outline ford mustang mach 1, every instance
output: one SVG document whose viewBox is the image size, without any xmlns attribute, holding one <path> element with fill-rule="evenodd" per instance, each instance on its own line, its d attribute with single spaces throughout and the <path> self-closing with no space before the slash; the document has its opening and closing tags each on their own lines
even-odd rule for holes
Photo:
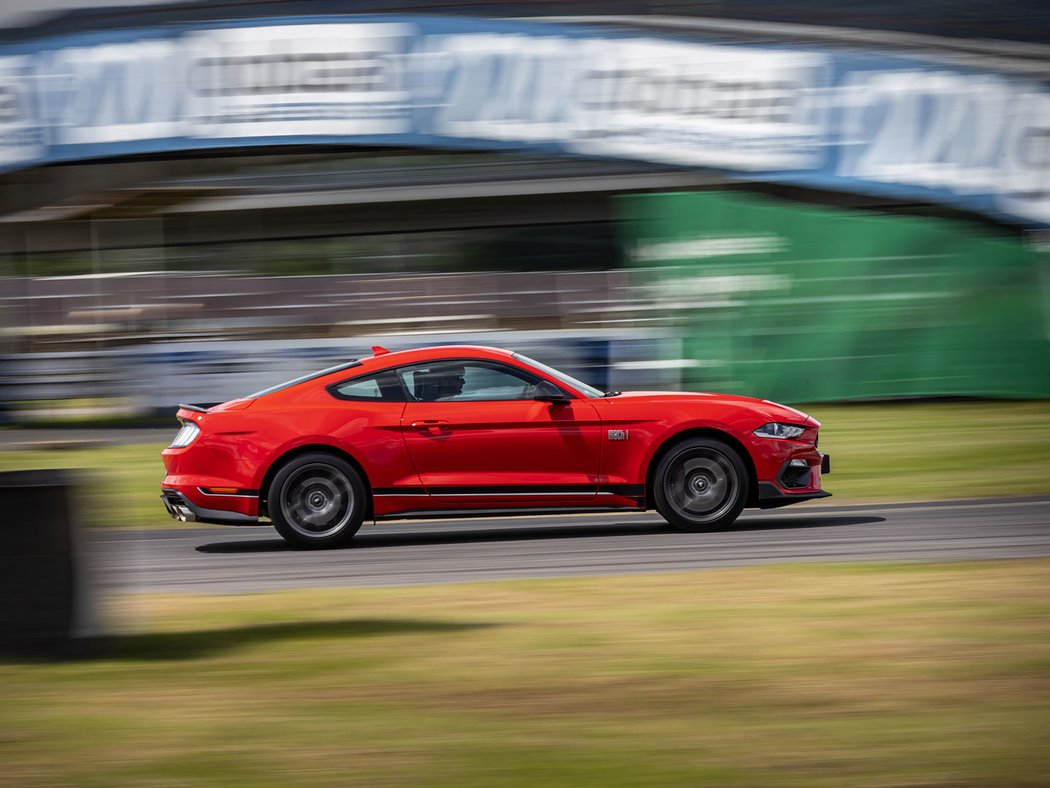
<svg viewBox="0 0 1050 788">
<path fill-rule="evenodd" d="M 332 547 L 349 541 L 365 520 L 580 511 L 642 511 L 653 507 L 677 530 L 702 531 L 729 527 L 745 507 L 769 508 L 827 496 L 820 483 L 830 469 L 829 457 L 817 450 L 819 423 L 800 411 L 765 400 L 711 393 L 653 392 L 603 392 L 546 365 L 507 350 L 470 346 L 447 346 L 392 352 L 376 347 L 372 355 L 207 409 L 181 405 L 177 413 L 182 428 L 162 455 L 166 470 L 161 497 L 170 515 L 180 520 L 237 525 L 270 522 L 287 541 L 306 547 Z"/>
</svg>

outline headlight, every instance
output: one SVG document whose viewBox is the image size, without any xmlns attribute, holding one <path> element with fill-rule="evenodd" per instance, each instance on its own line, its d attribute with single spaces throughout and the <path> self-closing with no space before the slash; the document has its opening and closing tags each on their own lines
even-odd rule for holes
<svg viewBox="0 0 1050 788">
<path fill-rule="evenodd" d="M 805 427 L 789 424 L 776 422 L 772 422 L 764 425 L 755 430 L 753 434 L 760 437 L 780 439 L 793 439 L 802 435 L 805 430 Z"/>
<path fill-rule="evenodd" d="M 196 423 L 192 422 L 186 422 L 175 436 L 170 445 L 170 448 L 182 448 L 190 445 L 200 432 L 200 430 Z"/>
</svg>

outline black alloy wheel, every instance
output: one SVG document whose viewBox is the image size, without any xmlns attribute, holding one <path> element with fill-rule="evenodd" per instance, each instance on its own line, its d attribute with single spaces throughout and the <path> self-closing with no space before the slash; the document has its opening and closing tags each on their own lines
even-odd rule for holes
<svg viewBox="0 0 1050 788">
<path fill-rule="evenodd" d="M 268 505 L 271 520 L 278 533 L 290 543 L 307 548 L 334 548 L 349 541 L 360 528 L 367 506 L 367 490 L 359 472 L 343 459 L 325 453 L 311 453 L 294 458 L 283 466 L 275 476 L 269 488 Z"/>
<path fill-rule="evenodd" d="M 691 438 L 678 443 L 660 459 L 654 477 L 654 500 L 657 511 L 677 530 L 695 532 L 717 530 L 727 527 L 735 521 L 744 507 L 748 494 L 748 472 L 737 450 L 720 441 L 704 438 Z"/>
</svg>

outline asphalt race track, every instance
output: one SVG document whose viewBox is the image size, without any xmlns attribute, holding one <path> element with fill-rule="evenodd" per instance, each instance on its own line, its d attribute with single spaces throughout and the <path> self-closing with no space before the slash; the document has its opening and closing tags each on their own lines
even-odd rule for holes
<svg viewBox="0 0 1050 788">
<path fill-rule="evenodd" d="M 687 535 L 670 530 L 655 513 L 581 515 L 366 524 L 348 547 L 326 551 L 304 551 L 287 546 L 271 528 L 174 527 L 170 530 L 98 531 L 89 538 L 88 552 L 99 589 L 106 592 L 185 592 L 230 593 L 313 586 L 372 586 L 432 584 L 510 578 L 623 574 L 788 562 L 829 561 L 943 561 L 1050 556 L 1050 497 L 952 502 L 840 506 L 818 501 L 774 511 L 746 511 L 732 531 Z"/>
</svg>

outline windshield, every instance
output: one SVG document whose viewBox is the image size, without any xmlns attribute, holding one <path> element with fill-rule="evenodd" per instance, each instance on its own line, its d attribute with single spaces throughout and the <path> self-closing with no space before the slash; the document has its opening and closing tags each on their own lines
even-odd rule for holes
<svg viewBox="0 0 1050 788">
<path fill-rule="evenodd" d="M 566 384 L 580 392 L 589 398 L 599 398 L 605 396 L 603 392 L 556 369 L 527 357 L 519 353 L 513 353 L 512 357 L 528 365 L 544 372 L 554 378 Z"/>
</svg>

